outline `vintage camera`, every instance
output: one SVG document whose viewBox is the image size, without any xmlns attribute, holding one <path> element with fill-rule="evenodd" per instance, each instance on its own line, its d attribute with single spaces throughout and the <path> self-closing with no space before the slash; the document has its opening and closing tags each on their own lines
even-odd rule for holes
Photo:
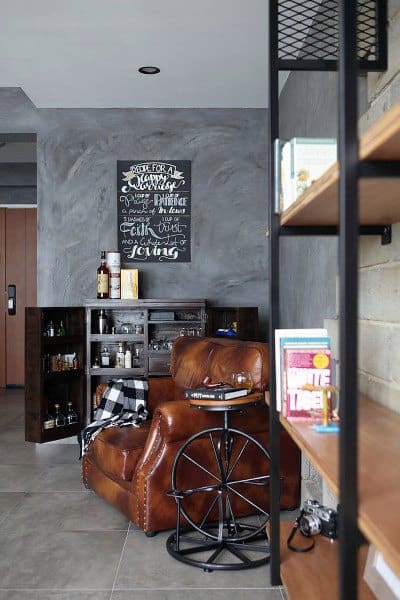
<svg viewBox="0 0 400 600">
<path fill-rule="evenodd" d="M 323 535 L 329 538 L 334 539 L 338 536 L 338 513 L 334 510 L 323 506 L 317 501 L 308 499 L 304 502 L 299 519 L 299 530 L 307 537 L 321 533 Z"/>
</svg>

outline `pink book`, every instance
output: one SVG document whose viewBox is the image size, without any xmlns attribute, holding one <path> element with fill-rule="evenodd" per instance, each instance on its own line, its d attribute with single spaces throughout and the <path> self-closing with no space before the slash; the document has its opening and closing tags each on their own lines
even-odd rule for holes
<svg viewBox="0 0 400 600">
<path fill-rule="evenodd" d="M 308 386 L 323 387 L 331 385 L 331 354 L 330 349 L 322 348 L 311 349 L 287 348 L 284 351 L 284 371 L 283 375 L 284 397 L 284 405 L 283 414 L 287 417 L 312 417 L 314 412 L 321 413 L 323 406 L 323 392 L 303 388 Z"/>
</svg>

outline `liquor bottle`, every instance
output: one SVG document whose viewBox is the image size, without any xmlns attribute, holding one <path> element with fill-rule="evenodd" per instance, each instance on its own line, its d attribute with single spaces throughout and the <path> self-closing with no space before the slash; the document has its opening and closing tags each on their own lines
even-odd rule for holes
<svg viewBox="0 0 400 600">
<path fill-rule="evenodd" d="M 128 348 L 125 353 L 125 368 L 132 368 L 132 354 L 130 348 Z"/>
<path fill-rule="evenodd" d="M 60 321 L 60 324 L 57 331 L 57 336 L 66 336 L 66 332 L 63 321 Z"/>
<path fill-rule="evenodd" d="M 108 321 L 106 313 L 104 309 L 100 309 L 98 316 L 98 333 L 101 334 L 107 334 L 108 332 Z"/>
<path fill-rule="evenodd" d="M 54 428 L 55 426 L 55 420 L 53 416 L 48 413 L 44 416 L 43 425 L 43 430 L 49 430 Z"/>
<path fill-rule="evenodd" d="M 55 333 L 54 324 L 52 320 L 50 320 L 47 326 L 47 336 L 50 337 L 54 337 Z"/>
<path fill-rule="evenodd" d="M 72 364 L 74 370 L 79 369 L 79 359 L 76 354 L 76 352 L 74 352 L 73 355 L 73 359 Z"/>
<path fill-rule="evenodd" d="M 78 423 L 78 416 L 77 414 L 73 408 L 72 402 L 68 402 L 67 405 L 67 412 L 66 419 L 67 425 L 74 425 L 74 424 Z"/>
<path fill-rule="evenodd" d="M 101 263 L 97 270 L 97 299 L 109 299 L 109 270 L 106 264 L 106 255 L 105 251 L 101 251 Z"/>
<path fill-rule="evenodd" d="M 117 352 L 116 357 L 118 364 L 119 368 L 124 368 L 125 366 L 125 356 L 122 342 L 118 342 L 118 348 Z"/>
<path fill-rule="evenodd" d="M 101 353 L 101 367 L 106 367 L 106 368 L 110 367 L 110 353 L 106 347 L 105 346 Z"/>
<path fill-rule="evenodd" d="M 59 353 L 57 356 L 57 371 L 62 371 L 63 369 L 63 364 L 62 355 Z"/>
<path fill-rule="evenodd" d="M 65 416 L 64 416 L 60 410 L 60 405 L 58 404 L 54 404 L 55 412 L 54 419 L 55 423 L 55 427 L 60 427 L 65 426 L 66 422 Z"/>
</svg>

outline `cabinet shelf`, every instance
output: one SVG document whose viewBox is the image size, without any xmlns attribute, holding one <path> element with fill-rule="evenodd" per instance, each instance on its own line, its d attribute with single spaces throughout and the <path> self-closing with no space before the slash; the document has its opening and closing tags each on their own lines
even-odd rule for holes
<svg viewBox="0 0 400 600">
<path fill-rule="evenodd" d="M 83 340 L 82 335 L 74 335 L 68 336 L 59 336 L 49 337 L 43 336 L 43 346 L 51 348 L 51 347 L 56 346 L 62 345 L 63 346 L 71 344 L 82 344 Z"/>
<path fill-rule="evenodd" d="M 398 466 L 400 462 L 400 443 L 398 433 L 400 429 L 400 416 L 388 409 L 360 394 L 359 401 L 359 504 L 358 525 L 363 534 L 380 552 L 396 574 L 400 577 L 400 523 L 396 517 L 400 503 L 400 486 L 398 482 Z M 309 420 L 289 420 L 280 415 L 280 422 L 298 446 L 321 474 L 337 496 L 339 491 L 338 469 L 338 433 L 324 434 L 315 432 L 312 428 Z"/>
<path fill-rule="evenodd" d="M 81 377 L 84 373 L 84 369 L 70 369 L 68 370 L 49 372 L 44 373 L 44 379 L 47 381 L 57 381 L 68 380 Z"/>
<path fill-rule="evenodd" d="M 94 342 L 116 343 L 121 342 L 144 342 L 144 334 L 91 334 L 89 337 L 89 341 Z"/>
<path fill-rule="evenodd" d="M 338 585 L 338 547 L 340 542 L 338 540 L 332 541 L 321 535 L 314 537 L 315 546 L 311 551 L 301 554 L 293 552 L 287 548 L 286 542 L 293 526 L 293 522 L 281 521 L 280 526 L 281 533 L 280 538 L 281 568 L 281 574 L 288 600 L 295 600 L 299 598 L 336 600 L 339 594 Z M 359 550 L 358 564 L 359 598 L 363 600 L 371 600 L 375 598 L 363 578 L 368 546 L 364 545 Z M 301 546 L 301 534 L 297 533 L 292 543 L 297 546 Z M 307 537 L 307 544 L 311 541 Z"/>
<path fill-rule="evenodd" d="M 338 194 L 339 168 L 337 162 L 317 180 L 289 207 L 280 216 L 280 224 L 286 226 L 305 226 L 338 225 Z M 360 225 L 389 225 L 400 221 L 400 204 L 399 199 L 400 187 L 400 173 L 398 177 L 376 177 L 360 178 L 359 183 L 359 195 Z M 360 138 L 359 153 L 360 160 L 369 161 L 395 161 L 400 159 L 400 103 L 397 103 L 382 117 Z"/>
<path fill-rule="evenodd" d="M 172 320 L 160 320 L 154 319 L 148 321 L 149 326 L 150 325 L 165 324 L 182 325 L 199 324 L 202 322 L 199 320 L 182 320 L 178 319 Z"/>
<path fill-rule="evenodd" d="M 91 367 L 89 371 L 90 375 L 102 375 L 116 377 L 125 377 L 133 375 L 143 375 L 145 372 L 144 368 L 140 367 L 134 368 L 112 368 L 114 367 L 106 368 L 104 367 L 96 368 Z"/>
</svg>

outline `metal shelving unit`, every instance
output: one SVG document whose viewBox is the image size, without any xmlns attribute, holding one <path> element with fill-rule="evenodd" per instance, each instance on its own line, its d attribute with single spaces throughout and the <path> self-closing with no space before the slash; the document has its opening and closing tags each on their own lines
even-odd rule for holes
<svg viewBox="0 0 400 600">
<path fill-rule="evenodd" d="M 360 536 L 357 523 L 358 507 L 358 393 L 357 366 L 357 315 L 358 233 L 381 234 L 383 243 L 390 243 L 390 225 L 370 223 L 360 231 L 358 206 L 359 178 L 382 177 L 386 169 L 386 176 L 398 176 L 398 164 L 361 162 L 359 156 L 357 122 L 357 73 L 361 70 L 385 70 L 387 61 L 386 14 L 386 2 L 315 0 L 305 3 L 288 0 L 271 0 L 269 20 L 270 28 L 270 162 L 269 176 L 270 184 L 269 240 L 270 280 L 270 341 L 274 341 L 274 332 L 279 326 L 279 238 L 284 235 L 339 235 L 339 259 L 338 263 L 340 294 L 339 307 L 340 326 L 339 333 L 339 347 L 341 364 L 339 387 L 346 401 L 341 404 L 341 429 L 339 437 L 339 496 L 341 507 L 338 560 L 338 598 L 349 600 L 358 598 L 357 564 Z M 337 224 L 325 223 L 290 225 L 290 218 L 284 226 L 274 204 L 279 187 L 275 178 L 275 148 L 279 139 L 279 104 L 278 75 L 280 70 L 337 70 L 339 74 L 339 112 L 338 145 L 339 218 Z M 276 409 L 276 399 L 274 343 L 270 344 L 270 384 L 271 480 L 271 584 L 281 584 L 279 495 L 280 491 L 279 467 L 280 461 L 279 432 L 281 427 L 279 414 Z M 307 18 L 309 27 L 306 40 L 304 34 Z"/>
</svg>

